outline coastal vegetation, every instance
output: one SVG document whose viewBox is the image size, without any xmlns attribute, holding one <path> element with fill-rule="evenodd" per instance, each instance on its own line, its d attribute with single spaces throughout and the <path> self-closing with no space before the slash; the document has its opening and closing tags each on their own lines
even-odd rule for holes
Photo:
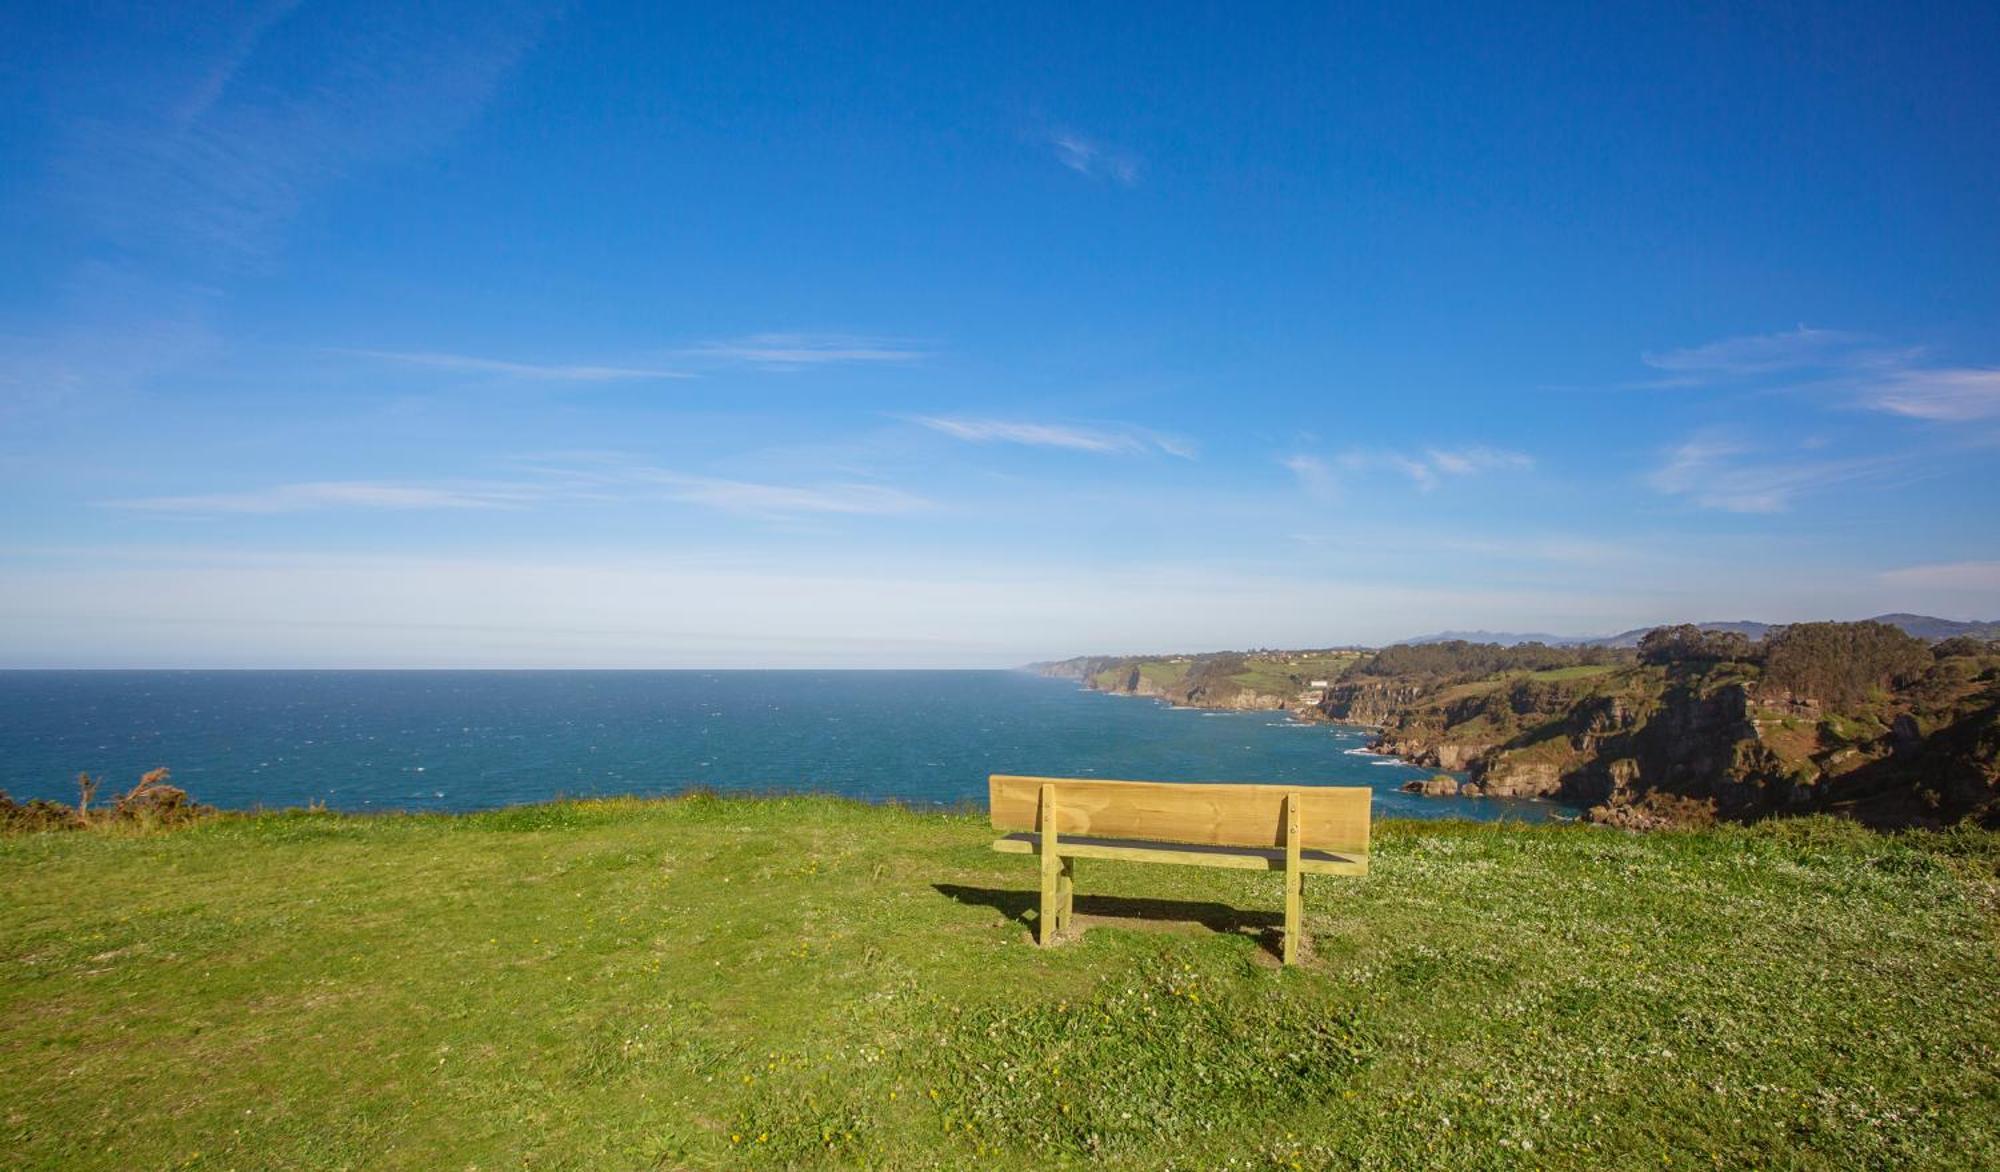
<svg viewBox="0 0 2000 1172">
<path fill-rule="evenodd" d="M 1076 679 L 1097 690 L 1149 696 L 1188 706 L 1241 709 L 1281 709 L 1301 704 L 1301 698 L 1313 690 L 1315 681 L 1328 682 L 1369 658 L 1370 652 L 1353 648 L 1288 651 L 1263 650 L 1149 657 L 1087 657 L 1033 666 L 1048 675 Z"/>
<path fill-rule="evenodd" d="M 1281 971 L 1269 951 L 1280 898 L 1273 875 L 1095 863 L 1075 909 L 1090 931 L 1051 950 L 1030 944 L 1036 893 L 1014 859 L 992 853 L 983 814 L 929 814 L 822 798 L 570 802 L 459 815 L 217 814 L 171 830 L 106 821 L 85 832 L 0 834 L 0 1149 L 16 1167 L 1017 1167 L 1991 1167 L 2000 1162 L 2000 1021 L 1988 1009 L 2000 976 L 2000 834 L 1976 829 L 1880 834 L 1824 817 L 1632 836 L 1581 825 L 1378 823 L 1370 878 L 1307 888 L 1305 964 Z"/>
<path fill-rule="evenodd" d="M 131 789 L 97 803 L 104 779 L 82 772 L 76 779 L 78 799 L 74 806 L 39 797 L 18 803 L 4 791 L 0 791 L 0 832 L 86 829 L 111 825 L 142 828 L 177 826 L 215 812 L 213 808 L 193 801 L 184 789 L 171 784 L 169 770 L 163 767 L 145 772 Z"/>
</svg>

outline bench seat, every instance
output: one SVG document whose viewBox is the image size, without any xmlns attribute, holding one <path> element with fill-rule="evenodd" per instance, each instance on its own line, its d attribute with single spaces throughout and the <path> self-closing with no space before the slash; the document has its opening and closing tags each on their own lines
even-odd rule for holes
<svg viewBox="0 0 2000 1172">
<path fill-rule="evenodd" d="M 1281 847 L 1266 848 L 1235 846 L 1183 844 L 1131 839 L 1098 838 L 1058 835 L 1057 854 L 1061 856 L 1179 864 L 1281 872 L 1286 869 L 1286 850 Z M 1305 848 L 1300 851 L 1300 870 L 1306 873 L 1358 876 L 1368 874 L 1368 855 Z M 1040 834 L 1033 832 L 1019 832 L 1003 836 L 992 843 L 992 849 L 1001 853 L 1036 854 L 1040 849 Z"/>
<path fill-rule="evenodd" d="M 1077 858 L 1205 866 L 1282 873 L 1285 904 L 1281 959 L 1287 965 L 1297 962 L 1302 936 L 1305 875 L 1362 876 L 1368 874 L 1371 788 L 1256 784 L 1143 782 L 993 774 L 988 778 L 991 827 L 1003 835 L 991 844 L 997 852 L 1036 856 L 1040 865 L 1040 904 L 1034 934 L 1046 946 L 1071 924 Z"/>
</svg>

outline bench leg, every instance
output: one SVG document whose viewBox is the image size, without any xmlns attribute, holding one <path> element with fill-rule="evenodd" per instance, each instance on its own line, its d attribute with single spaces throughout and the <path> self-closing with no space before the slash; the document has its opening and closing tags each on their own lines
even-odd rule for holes
<svg viewBox="0 0 2000 1172">
<path fill-rule="evenodd" d="M 1058 929 L 1060 916 L 1059 893 L 1061 869 L 1058 857 L 1045 851 L 1041 861 L 1040 876 L 1040 901 L 1037 928 L 1038 944 L 1045 946 L 1051 945 Z"/>
<path fill-rule="evenodd" d="M 1288 795 L 1285 803 L 1286 823 L 1285 843 L 1286 851 L 1286 865 L 1284 873 L 1285 895 L 1285 920 L 1282 944 L 1282 963 L 1289 966 L 1297 963 L 1302 927 L 1303 871 L 1301 865 L 1300 812 L 1301 794 Z"/>
<path fill-rule="evenodd" d="M 1297 964 L 1299 945 L 1302 933 L 1302 913 L 1303 873 L 1296 871 L 1287 871 L 1285 877 L 1285 918 L 1282 945 L 1282 960 L 1285 965 Z"/>
<path fill-rule="evenodd" d="M 1074 857 L 1063 857 L 1058 875 L 1057 886 L 1057 927 L 1059 931 L 1067 931 L 1073 925 L 1074 870 L 1075 862 Z"/>
<path fill-rule="evenodd" d="M 1046 783 L 1041 786 L 1039 815 L 1040 845 L 1040 899 L 1037 932 L 1038 943 L 1044 947 L 1052 944 L 1059 926 L 1059 885 L 1065 861 L 1060 857 L 1057 811 L 1053 786 Z"/>
</svg>

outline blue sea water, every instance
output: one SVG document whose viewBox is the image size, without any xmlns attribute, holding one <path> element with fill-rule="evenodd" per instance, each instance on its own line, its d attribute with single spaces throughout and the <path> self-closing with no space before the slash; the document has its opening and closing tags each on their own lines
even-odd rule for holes
<svg viewBox="0 0 2000 1172">
<path fill-rule="evenodd" d="M 999 671 L 14 671 L 0 673 L 0 787 L 16 796 L 72 799 L 79 770 L 104 776 L 107 791 L 126 788 L 142 771 L 164 764 L 195 799 L 228 808 L 297 806 L 317 802 L 343 810 L 468 810 L 580 795 L 657 795 L 703 785 L 724 791 L 811 791 L 924 805 L 983 804 L 992 772 L 1108 778 L 1372 785 L 1378 816 L 1546 819 L 1552 807 L 1523 801 L 1425 798 L 1398 792 L 1400 783 L 1431 772 L 1365 753 L 1367 731 L 1349 726 L 1295 723 L 1276 713 L 1202 712 L 1081 690 L 1070 682 Z"/>
</svg>

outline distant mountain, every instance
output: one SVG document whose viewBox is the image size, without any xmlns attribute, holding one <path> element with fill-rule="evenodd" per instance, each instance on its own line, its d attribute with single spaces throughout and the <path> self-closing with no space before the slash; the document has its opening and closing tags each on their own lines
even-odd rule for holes
<svg viewBox="0 0 2000 1172">
<path fill-rule="evenodd" d="M 1635 648 L 1643 636 L 1655 627 L 1636 628 L 1607 637 L 1483 631 L 1448 631 L 1402 640 L 1401 644 L 1422 645 L 1458 640 L 1507 646 L 1536 642 L 1552 646 L 1598 646 L 1614 648 Z M 1904 613 L 1878 615 L 1870 620 L 1896 626 L 1914 637 L 1934 642 L 1961 635 L 1988 640 L 2000 639 L 2000 621 L 1962 621 Z M 1753 641 L 1761 640 L 1779 625 L 1748 620 L 1702 622 L 1696 625 L 1705 631 L 1738 633 Z"/>
<path fill-rule="evenodd" d="M 1935 641 L 1958 636 L 1966 636 L 1988 640 L 2000 639 L 2000 621 L 1960 621 L 1903 613 L 1879 615 L 1872 620 L 1896 626 L 1915 637 Z"/>
<path fill-rule="evenodd" d="M 1541 643 L 1552 646 L 1566 646 L 1590 644 L 1595 640 L 1587 636 L 1565 636 L 1543 633 L 1525 633 L 1497 632 L 1481 630 L 1455 631 L 1450 630 L 1397 641 L 1405 645 L 1427 645 L 1454 641 L 1511 646 L 1526 643 Z"/>
<path fill-rule="evenodd" d="M 1753 642 L 1761 639 L 1776 625 L 1746 620 L 1731 621 L 1713 621 L 1696 624 L 1701 630 L 1709 632 L 1729 632 L 1741 634 Z M 1640 627 L 1607 637 L 1584 640 L 1587 645 L 1621 648 L 1636 648 L 1644 635 L 1656 627 Z"/>
</svg>

